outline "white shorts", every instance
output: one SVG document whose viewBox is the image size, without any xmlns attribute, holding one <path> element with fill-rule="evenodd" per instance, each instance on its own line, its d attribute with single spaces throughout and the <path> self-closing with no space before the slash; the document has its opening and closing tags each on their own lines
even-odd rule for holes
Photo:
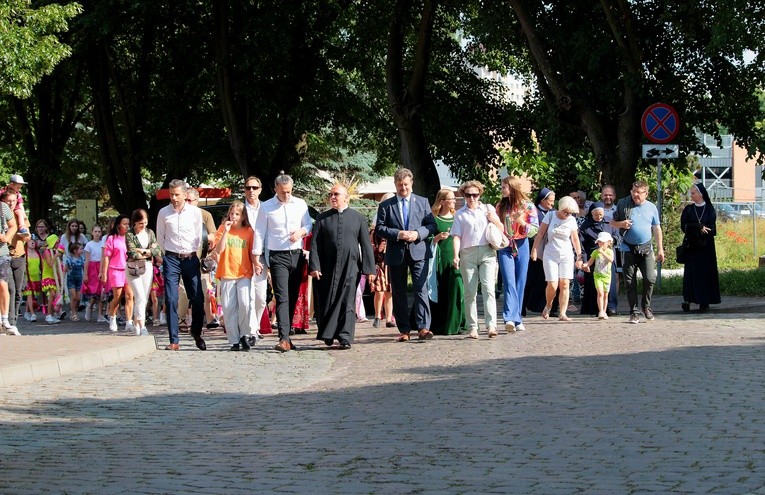
<svg viewBox="0 0 765 495">
<path fill-rule="evenodd" d="M 548 258 L 543 258 L 543 267 L 545 275 L 545 280 L 548 282 L 556 282 L 562 279 L 573 279 L 575 262 L 574 257 L 566 258 L 559 261 Z"/>
</svg>

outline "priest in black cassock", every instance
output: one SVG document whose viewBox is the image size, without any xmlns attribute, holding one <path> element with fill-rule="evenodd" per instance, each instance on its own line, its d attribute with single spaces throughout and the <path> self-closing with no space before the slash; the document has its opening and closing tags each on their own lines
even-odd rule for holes
<svg viewBox="0 0 765 495">
<path fill-rule="evenodd" d="M 349 195 L 345 187 L 339 184 L 332 187 L 329 196 L 331 208 L 318 216 L 313 228 L 313 235 L 309 258 L 309 275 L 315 279 L 313 285 L 316 316 L 318 331 L 317 339 L 324 341 L 326 345 L 332 346 L 336 338 L 339 342 L 342 349 L 349 349 L 354 339 L 356 317 L 355 306 L 356 290 L 362 273 L 367 274 L 372 281 L 376 272 L 374 254 L 369 235 L 368 222 L 362 214 L 348 207 Z"/>
</svg>

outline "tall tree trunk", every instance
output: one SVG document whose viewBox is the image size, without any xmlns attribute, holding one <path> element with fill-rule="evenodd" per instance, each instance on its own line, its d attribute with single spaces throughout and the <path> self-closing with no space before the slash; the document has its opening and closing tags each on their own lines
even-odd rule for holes
<svg viewBox="0 0 765 495">
<path fill-rule="evenodd" d="M 232 56 L 230 52 L 230 36 L 231 8 L 229 0 L 215 0 L 213 4 L 213 17 L 214 27 L 213 42 L 216 67 L 216 79 L 220 106 L 232 153 L 235 160 L 243 176 L 258 175 L 252 162 L 249 110 L 250 102 L 237 96 L 236 78 L 235 71 L 232 66 Z"/>
<path fill-rule="evenodd" d="M 76 124 L 85 110 L 79 108 L 81 92 L 81 67 L 75 65 L 71 73 L 62 74 L 60 71 L 45 77 L 35 87 L 32 98 L 24 100 L 12 99 L 22 146 L 29 164 L 27 169 L 24 173 L 25 179 L 29 184 L 24 194 L 27 200 L 25 205 L 29 210 L 29 218 L 31 222 L 48 217 L 52 203 L 52 198 L 61 179 L 61 166 L 66 145 L 71 136 Z"/>
<path fill-rule="evenodd" d="M 111 201 L 115 209 L 124 214 L 129 214 L 134 208 L 147 208 L 147 197 L 143 188 L 140 165 L 142 140 L 140 135 L 145 123 L 139 102 L 147 100 L 148 85 L 141 86 L 142 75 L 138 77 L 139 82 L 135 88 L 138 94 L 135 102 L 124 99 L 116 106 L 111 96 L 113 91 L 118 94 L 124 93 L 119 86 L 128 82 L 112 79 L 110 70 L 111 64 L 105 40 L 97 39 L 88 48 L 88 64 L 90 85 L 94 101 L 93 114 L 105 172 L 104 176 Z M 123 124 L 121 128 L 117 125 L 116 117 L 121 117 Z M 136 70 L 146 72 L 148 68 L 141 66 Z"/>
<path fill-rule="evenodd" d="M 550 52 L 537 32 L 534 19 L 527 8 L 525 0 L 508 0 L 519 22 L 528 46 L 540 91 L 550 112 L 561 122 L 579 127 L 587 137 L 600 170 L 602 182 L 614 185 L 619 195 L 626 194 L 634 178 L 640 156 L 640 99 L 638 91 L 644 77 L 641 62 L 641 54 L 638 48 L 628 3 L 622 0 L 601 0 L 600 5 L 621 54 L 621 60 L 625 67 L 624 90 L 622 97 L 622 112 L 618 115 L 608 115 L 596 110 L 597 106 L 585 95 L 571 91 L 572 86 L 550 58 Z"/>
<path fill-rule="evenodd" d="M 437 4 L 436 0 L 424 0 L 417 35 L 412 73 L 408 82 L 404 83 L 404 27 L 406 23 L 410 4 L 409 0 L 398 0 L 391 22 L 388 40 L 386 67 L 386 85 L 388 98 L 393 118 L 399 129 L 400 145 L 400 156 L 402 165 L 412 171 L 414 178 L 414 191 L 432 199 L 440 187 L 438 176 L 423 129 L 422 113 L 429 62 L 433 27 Z"/>
</svg>

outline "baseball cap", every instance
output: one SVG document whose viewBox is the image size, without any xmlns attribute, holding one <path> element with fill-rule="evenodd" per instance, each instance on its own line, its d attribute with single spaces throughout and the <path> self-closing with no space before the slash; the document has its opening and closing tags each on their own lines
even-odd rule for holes
<svg viewBox="0 0 765 495">
<path fill-rule="evenodd" d="M 17 174 L 15 174 L 10 176 L 10 182 L 13 183 L 24 184 L 28 184 L 24 180 L 22 176 Z"/>
<path fill-rule="evenodd" d="M 607 242 L 611 241 L 612 242 L 613 240 L 612 235 L 607 232 L 601 232 L 598 234 L 597 241 L 600 242 Z"/>
</svg>

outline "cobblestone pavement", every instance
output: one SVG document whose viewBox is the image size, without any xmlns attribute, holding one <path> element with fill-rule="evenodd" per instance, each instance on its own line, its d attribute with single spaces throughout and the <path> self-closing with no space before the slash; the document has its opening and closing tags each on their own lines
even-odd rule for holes
<svg viewBox="0 0 765 495">
<path fill-rule="evenodd" d="M 483 332 L 477 342 L 453 335 L 424 342 L 395 343 L 395 332 L 359 324 L 356 343 L 350 351 L 329 350 L 310 335 L 294 339 L 300 350 L 281 355 L 272 350 L 273 336 L 249 353 L 231 353 L 222 333 L 208 334 L 208 352 L 197 352 L 188 337 L 181 343 L 188 352 L 157 352 L 128 362 L 32 384 L 0 388 L 0 494 L 123 493 L 139 494 L 306 493 L 372 494 L 511 493 L 565 494 L 680 493 L 765 494 L 765 398 L 763 387 L 765 321 L 744 307 L 705 315 L 675 313 L 680 301 L 669 301 L 655 321 L 630 326 L 622 316 L 603 322 L 578 316 L 572 324 L 527 317 L 526 331 L 489 340 Z"/>
</svg>

